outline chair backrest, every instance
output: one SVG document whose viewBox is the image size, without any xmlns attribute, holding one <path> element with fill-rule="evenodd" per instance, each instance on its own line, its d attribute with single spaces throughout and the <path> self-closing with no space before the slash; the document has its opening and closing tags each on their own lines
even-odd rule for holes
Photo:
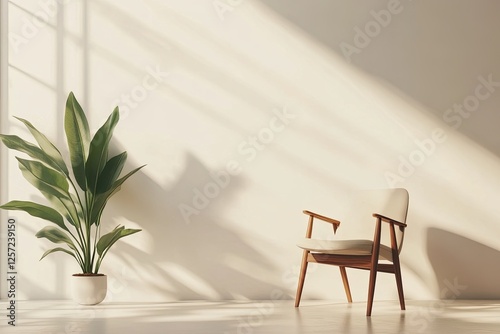
<svg viewBox="0 0 500 334">
<path fill-rule="evenodd" d="M 359 228 L 366 232 L 373 231 L 375 224 L 375 220 L 372 216 L 373 213 L 378 213 L 401 222 L 406 223 L 409 201 L 409 195 L 407 190 L 402 188 L 387 189 L 365 190 L 359 192 L 352 198 L 351 209 L 351 213 L 347 220 L 350 220 L 349 224 L 363 224 Z M 404 231 L 397 227 L 395 229 L 399 253 L 401 250 L 404 238 Z M 383 233 L 381 243 L 390 247 L 390 240 L 389 233 Z M 383 224 L 383 230 L 387 230 L 387 224 Z"/>
</svg>

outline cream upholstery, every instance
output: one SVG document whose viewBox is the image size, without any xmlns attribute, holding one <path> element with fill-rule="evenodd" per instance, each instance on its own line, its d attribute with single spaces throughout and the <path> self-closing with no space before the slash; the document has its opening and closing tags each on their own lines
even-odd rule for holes
<svg viewBox="0 0 500 334">
<path fill-rule="evenodd" d="M 373 241 L 369 240 L 339 240 L 337 241 L 305 238 L 296 245 L 301 248 L 313 252 L 317 252 L 326 254 L 347 255 L 370 255 L 372 251 Z M 392 260 L 392 252 L 391 248 L 385 245 L 380 245 L 380 251 L 379 258 L 383 260 Z"/>
<path fill-rule="evenodd" d="M 351 196 L 352 201 L 351 207 L 341 221 L 341 225 L 352 224 L 364 224 L 367 231 L 373 231 L 374 224 L 373 213 L 377 213 L 403 223 L 406 223 L 409 200 L 407 189 L 397 188 L 395 189 L 388 189 L 366 190 L 357 192 Z M 306 250 L 328 254 L 349 255 L 371 255 L 373 242 L 372 240 L 324 240 L 305 238 L 296 245 L 299 247 Z M 390 246 L 390 241 L 383 238 L 380 248 L 380 259 L 388 260 L 392 260 L 392 252 Z M 398 243 L 399 252 L 401 252 L 404 234 L 400 229 L 396 229 L 396 236 Z M 340 229 L 339 236 L 341 236 L 342 229 Z"/>
</svg>

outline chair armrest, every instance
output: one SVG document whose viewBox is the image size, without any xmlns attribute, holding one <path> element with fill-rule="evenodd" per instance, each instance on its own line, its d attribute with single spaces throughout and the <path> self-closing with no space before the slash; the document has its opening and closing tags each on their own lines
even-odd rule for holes
<svg viewBox="0 0 500 334">
<path fill-rule="evenodd" d="M 408 227 L 406 223 L 403 223 L 388 217 L 375 213 L 374 212 L 372 216 L 380 219 L 385 222 L 387 222 L 398 226 L 402 228 Z"/>
<path fill-rule="evenodd" d="M 332 224 L 336 226 L 338 226 L 340 225 L 340 221 L 324 216 L 307 210 L 304 210 L 303 213 L 312 217 L 317 218 L 324 221 Z"/>
</svg>

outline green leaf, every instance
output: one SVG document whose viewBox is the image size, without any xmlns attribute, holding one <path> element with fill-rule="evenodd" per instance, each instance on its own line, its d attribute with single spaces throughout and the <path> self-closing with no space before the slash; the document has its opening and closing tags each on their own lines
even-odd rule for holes
<svg viewBox="0 0 500 334">
<path fill-rule="evenodd" d="M 25 178 L 34 186 L 42 192 L 46 192 L 57 197 L 69 197 L 69 185 L 67 179 L 64 175 L 53 169 L 47 167 L 43 164 L 39 162 L 16 157 L 19 162 L 19 166 Z"/>
<path fill-rule="evenodd" d="M 69 192 L 69 185 L 65 176 L 55 170 L 49 168 L 38 162 L 17 158 L 19 162 L 19 168 L 21 169 L 23 176 L 47 198 L 59 213 L 66 213 L 65 216 L 72 225 L 79 227 L 81 214 L 78 210 L 79 207 L 78 200 L 73 197 Z"/>
<path fill-rule="evenodd" d="M 52 208 L 32 202 L 26 201 L 19 201 L 15 200 L 7 203 L 1 206 L 0 208 L 7 210 L 15 210 L 24 211 L 31 215 L 54 223 L 64 230 L 68 231 L 67 227 L 65 226 L 63 217 L 57 211 Z"/>
<path fill-rule="evenodd" d="M 122 170 L 127 158 L 127 152 L 124 152 L 108 160 L 104 168 L 100 174 L 98 179 L 97 190 L 97 194 L 103 193 L 110 189 L 115 181 L 117 180 Z"/>
<path fill-rule="evenodd" d="M 66 232 L 63 231 L 55 227 L 51 226 L 47 226 L 42 229 L 36 233 L 36 237 L 39 238 L 45 238 L 54 243 L 65 243 L 72 249 L 76 251 L 76 248 L 73 242 Z"/>
<path fill-rule="evenodd" d="M 108 251 L 115 242 L 124 237 L 142 231 L 139 229 L 126 229 L 123 227 L 117 226 L 114 230 L 102 236 L 99 240 L 96 247 L 99 257 L 96 263 L 95 268 L 95 273 L 98 273 L 102 262 L 104 258 Z"/>
<path fill-rule="evenodd" d="M 126 229 L 122 226 L 117 226 L 114 230 L 102 236 L 99 240 L 97 244 L 97 251 L 98 255 L 102 258 L 107 251 L 115 242 L 124 237 L 141 231 L 141 229 Z"/>
<path fill-rule="evenodd" d="M 32 143 L 28 142 L 17 136 L 13 135 L 0 135 L 0 138 L 2 141 L 8 148 L 19 151 L 28 155 L 32 158 L 38 160 L 47 164 L 55 169 L 59 170 L 64 173 L 67 173 L 67 168 L 64 164 L 64 167 L 61 167 L 57 161 L 56 161 L 49 155 L 41 149 Z"/>
<path fill-rule="evenodd" d="M 48 255 L 55 252 L 63 252 L 68 254 L 75 258 L 78 262 L 78 260 L 74 252 L 71 251 L 64 248 L 58 247 L 56 248 L 55 248 L 48 250 L 44 253 L 40 259 L 40 261 Z"/>
<path fill-rule="evenodd" d="M 108 201 L 113 195 L 119 191 L 122 184 L 131 176 L 141 169 L 147 165 L 143 165 L 133 170 L 118 180 L 114 182 L 111 188 L 107 191 L 96 196 L 94 201 L 94 205 L 92 209 L 91 216 L 91 223 L 97 223 L 98 218 L 102 212 Z"/>
<path fill-rule="evenodd" d="M 83 213 L 80 207 L 78 199 L 72 194 L 70 193 L 71 199 L 65 196 L 57 197 L 50 194 L 42 191 L 42 193 L 49 201 L 52 205 L 54 209 L 63 215 L 68 221 L 72 225 L 78 228 L 80 227 L 80 223 L 83 219 Z"/>
<path fill-rule="evenodd" d="M 64 124 L 73 172 L 76 180 L 81 189 L 85 191 L 87 187 L 85 175 L 85 163 L 89 149 L 90 137 L 89 125 L 87 119 L 83 110 L 72 92 L 71 92 L 68 97 L 66 104 Z"/>
<path fill-rule="evenodd" d="M 50 140 L 43 134 L 39 131 L 28 121 L 18 117 L 14 117 L 24 123 L 35 139 L 44 153 L 57 165 L 59 170 L 63 171 L 67 175 L 69 175 L 69 172 L 65 162 L 64 161 L 60 152 Z"/>
<path fill-rule="evenodd" d="M 97 131 L 90 144 L 89 153 L 86 163 L 85 168 L 87 179 L 87 184 L 92 194 L 96 194 L 97 190 L 98 180 L 100 174 L 103 170 L 108 159 L 108 152 L 109 144 L 113 134 L 114 129 L 119 120 L 118 106 L 111 114 L 101 128 Z"/>
</svg>

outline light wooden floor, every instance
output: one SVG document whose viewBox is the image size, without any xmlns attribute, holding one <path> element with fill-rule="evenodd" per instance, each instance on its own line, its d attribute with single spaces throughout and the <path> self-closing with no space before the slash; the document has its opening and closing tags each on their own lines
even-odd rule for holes
<svg viewBox="0 0 500 334">
<path fill-rule="evenodd" d="M 500 333 L 500 301 L 407 301 L 407 311 L 401 312 L 396 301 L 375 302 L 372 318 L 365 317 L 365 303 L 352 304 L 321 301 L 304 301 L 300 308 L 294 309 L 292 301 L 236 302 L 232 301 L 216 302 L 129 303 L 106 303 L 93 307 L 81 307 L 70 301 L 41 301 L 17 302 L 16 327 L 8 326 L 6 314 L 7 301 L 0 301 L 1 314 L 0 333 L 47 333 L 52 334 L 75 333 L 137 333 L 141 334 L 158 333 L 248 334 L 257 333 L 387 333 L 455 333 Z"/>
</svg>

